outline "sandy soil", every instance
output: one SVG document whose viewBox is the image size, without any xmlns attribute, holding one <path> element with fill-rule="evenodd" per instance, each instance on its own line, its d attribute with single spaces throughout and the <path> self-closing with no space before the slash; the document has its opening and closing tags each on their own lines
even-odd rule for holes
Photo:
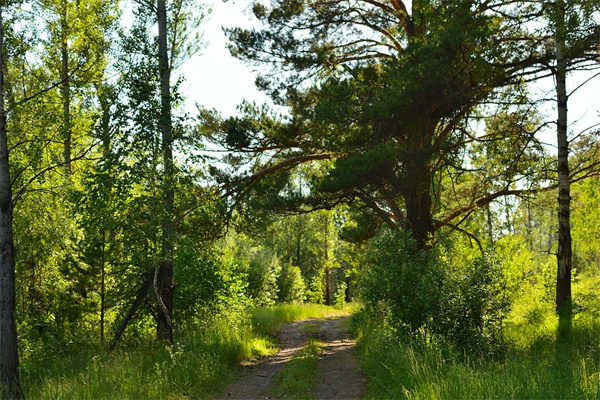
<svg viewBox="0 0 600 400">
<path fill-rule="evenodd" d="M 320 399 L 359 399 L 364 390 L 366 382 L 364 378 L 359 371 L 354 353 L 356 342 L 350 339 L 349 335 L 343 328 L 341 324 L 348 317 L 325 320 L 320 327 L 320 339 L 323 344 L 323 351 L 319 358 L 319 375 L 314 393 L 315 398 Z"/>
<path fill-rule="evenodd" d="M 319 357 L 319 377 L 312 396 L 317 399 L 359 399 L 365 386 L 365 381 L 358 369 L 354 355 L 355 343 L 343 329 L 342 322 L 349 317 L 340 317 L 329 319 L 311 319 L 285 325 L 277 335 L 280 351 L 274 356 L 253 365 L 245 366 L 237 379 L 224 389 L 221 399 L 269 399 L 269 389 L 276 379 L 276 375 L 284 369 L 286 364 L 296 352 L 306 345 L 310 334 L 304 330 L 304 326 L 317 324 L 319 328 L 318 334 L 311 334 L 322 342 L 323 350 Z"/>
</svg>

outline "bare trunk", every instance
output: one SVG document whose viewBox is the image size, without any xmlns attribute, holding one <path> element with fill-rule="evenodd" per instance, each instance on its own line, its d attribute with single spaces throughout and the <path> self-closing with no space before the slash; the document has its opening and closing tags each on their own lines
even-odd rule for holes
<svg viewBox="0 0 600 400">
<path fill-rule="evenodd" d="M 169 319 L 172 319 L 172 307 L 174 283 L 173 268 L 173 242 L 174 228 L 172 218 L 174 199 L 172 137 L 170 91 L 170 72 L 167 42 L 167 21 L 165 0 L 157 0 L 159 51 L 159 59 L 161 79 L 161 116 L 159 125 L 161 130 L 162 138 L 164 177 L 163 185 L 164 189 L 163 200 L 164 215 L 162 226 L 163 231 L 162 250 L 162 260 L 158 276 L 158 287 L 167 315 L 163 311 L 161 306 L 158 313 L 157 335 L 159 339 L 173 340 L 173 334 Z"/>
<path fill-rule="evenodd" d="M 567 62 L 564 52 L 565 41 L 564 37 L 565 33 L 565 5 L 563 0 L 556 1 L 557 13 L 556 51 L 557 63 L 556 75 L 558 116 L 557 125 L 558 157 L 558 224 L 557 280 L 556 293 L 556 308 L 560 315 L 569 318 L 571 313 L 571 285 L 572 251 L 570 223 L 570 191 L 569 168 L 569 144 L 567 136 L 567 101 L 566 80 Z"/>
<path fill-rule="evenodd" d="M 331 274 L 329 258 L 329 220 L 327 216 L 325 219 L 325 267 L 325 304 L 329 306 L 333 305 L 332 297 L 331 282 Z"/>
<path fill-rule="evenodd" d="M 2 14 L 3 6 L 0 1 L 0 398 L 22 398 L 22 393 L 19 380 L 19 369 L 18 346 L 16 323 L 15 275 L 14 248 L 12 225 L 12 216 L 13 212 L 11 182 L 9 164 L 9 157 L 6 120 L 4 105 L 4 46 Z"/>
<path fill-rule="evenodd" d="M 531 207 L 531 203 L 529 200 L 527 203 L 527 240 L 529 248 L 532 252 L 534 247 L 533 242 L 532 231 L 533 227 L 532 218 Z"/>
<path fill-rule="evenodd" d="M 494 246 L 493 227 L 491 209 L 490 204 L 487 204 L 486 206 L 487 220 L 487 224 L 488 234 L 492 247 Z"/>
<path fill-rule="evenodd" d="M 102 236 L 102 255 L 101 266 L 100 309 L 100 338 L 102 343 L 104 343 L 105 335 L 105 321 L 106 299 L 106 249 L 108 238 L 112 237 L 112 233 L 103 229 Z M 104 162 L 107 162 L 110 156 L 110 149 L 111 145 L 110 140 L 110 115 L 108 99 L 101 84 L 98 84 L 96 88 L 99 94 L 98 97 L 102 111 L 101 128 L 102 126 L 103 156 Z M 110 187 L 107 191 L 108 198 L 112 195 Z"/>
<path fill-rule="evenodd" d="M 325 273 L 325 304 L 329 306 L 333 305 L 332 297 L 331 284 L 331 272 L 329 266 L 326 266 Z"/>
<path fill-rule="evenodd" d="M 72 137 L 72 126 L 70 108 L 71 95 L 70 90 L 69 67 L 68 36 L 68 4 L 67 0 L 63 0 L 61 14 L 61 71 L 60 78 L 62 82 L 61 91 L 63 110 L 63 124 L 62 131 L 64 143 L 64 150 L 63 154 L 65 170 L 69 175 L 72 171 L 71 157 Z"/>
<path fill-rule="evenodd" d="M 104 332 L 105 334 L 105 263 L 103 259 L 101 266 L 101 281 L 100 304 L 100 337 L 101 343 L 104 343 L 105 337 Z"/>
<path fill-rule="evenodd" d="M 430 169 L 427 163 L 427 157 L 423 157 L 416 155 L 407 166 L 407 175 L 410 180 L 407 185 L 405 200 L 406 203 L 407 217 L 414 240 L 415 239 L 418 250 L 428 250 L 431 245 L 431 241 L 434 230 L 434 226 L 431 213 L 432 211 L 432 200 L 430 187 L 432 179 Z"/>
</svg>

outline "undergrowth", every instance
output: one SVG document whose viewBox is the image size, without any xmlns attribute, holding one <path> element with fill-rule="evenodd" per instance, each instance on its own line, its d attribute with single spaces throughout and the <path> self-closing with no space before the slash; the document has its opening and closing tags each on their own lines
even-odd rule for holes
<svg viewBox="0 0 600 400">
<path fill-rule="evenodd" d="M 201 321 L 190 324 L 174 345 L 162 344 L 152 339 L 149 333 L 147 338 L 123 342 L 109 355 L 101 346 L 83 340 L 60 346 L 50 346 L 42 352 L 25 358 L 21 365 L 21 379 L 27 399 L 87 399 L 132 398 L 175 399 L 193 397 L 206 397 L 216 394 L 230 381 L 234 371 L 240 361 L 271 355 L 276 352 L 275 341 L 267 334 L 272 334 L 284 323 L 309 318 L 338 314 L 342 311 L 330 307 L 307 305 L 282 305 L 270 308 L 252 310 L 250 318 L 243 319 L 235 318 L 233 323 L 226 316 L 209 321 Z"/>
<path fill-rule="evenodd" d="M 433 340 L 416 340 L 402 339 L 385 323 L 374 323 L 371 317 L 361 313 L 355 316 L 353 323 L 359 339 L 359 352 L 363 368 L 367 374 L 369 384 L 366 398 L 445 399 L 470 398 L 511 399 L 600 399 L 600 355 L 599 280 L 597 276 L 579 277 L 574 284 L 574 298 L 580 300 L 576 303 L 572 329 L 568 335 L 568 344 L 558 340 L 558 320 L 549 301 L 540 301 L 528 295 L 516 300 L 513 309 L 504 322 L 505 352 L 497 358 L 470 358 L 470 354 L 457 354 Z"/>
</svg>

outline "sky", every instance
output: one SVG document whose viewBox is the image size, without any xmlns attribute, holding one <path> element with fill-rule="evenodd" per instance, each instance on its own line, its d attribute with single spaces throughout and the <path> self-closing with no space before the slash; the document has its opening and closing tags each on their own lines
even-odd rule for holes
<svg viewBox="0 0 600 400">
<path fill-rule="evenodd" d="M 221 112 L 224 116 L 236 115 L 236 106 L 245 99 L 259 103 L 268 102 L 268 97 L 256 89 L 254 84 L 255 78 L 250 68 L 231 56 L 226 46 L 228 40 L 222 30 L 221 26 L 232 27 L 253 27 L 250 14 L 244 11 L 250 1 L 244 0 L 224 3 L 220 0 L 214 0 L 213 11 L 204 25 L 204 36 L 206 43 L 206 48 L 201 54 L 190 59 L 184 64 L 179 72 L 187 79 L 183 85 L 184 94 L 187 98 L 186 110 L 194 115 L 197 103 L 209 109 L 215 109 Z"/>
<path fill-rule="evenodd" d="M 203 52 L 187 61 L 178 72 L 187 78 L 182 87 L 187 98 L 186 109 L 191 115 L 196 115 L 196 103 L 210 109 L 217 109 L 224 116 L 236 115 L 236 106 L 245 99 L 259 103 L 270 102 L 267 96 L 256 89 L 254 85 L 255 76 L 248 66 L 231 56 L 226 46 L 227 39 L 222 30 L 222 26 L 252 27 L 257 22 L 253 22 L 251 15 L 246 9 L 250 2 L 246 0 L 229 1 L 225 4 L 220 0 L 213 0 L 213 11 L 203 25 L 206 47 Z M 600 78 L 596 77 L 570 96 L 569 103 L 569 111 L 570 129 L 574 135 L 589 127 L 600 123 Z M 550 97 L 554 97 L 554 81 L 547 79 L 536 88 L 531 89 Z M 570 91 L 580 85 L 590 75 L 581 75 L 570 77 L 567 84 Z M 554 102 L 549 102 L 543 110 L 548 120 L 555 118 Z M 410 0 L 406 4 L 410 8 Z"/>
</svg>

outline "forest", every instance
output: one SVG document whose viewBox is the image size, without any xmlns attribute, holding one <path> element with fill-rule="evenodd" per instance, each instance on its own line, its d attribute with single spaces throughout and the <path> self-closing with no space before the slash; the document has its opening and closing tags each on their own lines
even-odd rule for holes
<svg viewBox="0 0 600 400">
<path fill-rule="evenodd" d="M 600 0 L 0 0 L 0 399 L 209 398 L 342 398 L 457 399 L 461 398 L 600 399 L 600 59 Z M 195 76 L 180 74 L 182 66 L 206 46 L 203 29 L 213 10 L 226 2 L 246 11 L 251 27 L 224 26 L 229 53 L 253 70 L 256 87 L 271 98 L 268 104 L 243 101 L 233 116 L 199 105 L 190 113 L 182 87 Z M 304 338 L 301 348 L 269 373 L 270 387 L 252 393 L 251 382 L 230 390 L 248 368 L 259 368 L 287 351 L 292 333 Z M 332 385 L 351 386 L 342 376 L 319 376 L 348 362 L 347 379 L 356 383 L 356 392 L 333 392 Z M 333 341 L 343 342 L 352 361 L 327 360 Z M 596 95 L 576 104 L 573 99 L 583 91 Z M 324 380 L 331 391 L 319 390 Z"/>
</svg>

